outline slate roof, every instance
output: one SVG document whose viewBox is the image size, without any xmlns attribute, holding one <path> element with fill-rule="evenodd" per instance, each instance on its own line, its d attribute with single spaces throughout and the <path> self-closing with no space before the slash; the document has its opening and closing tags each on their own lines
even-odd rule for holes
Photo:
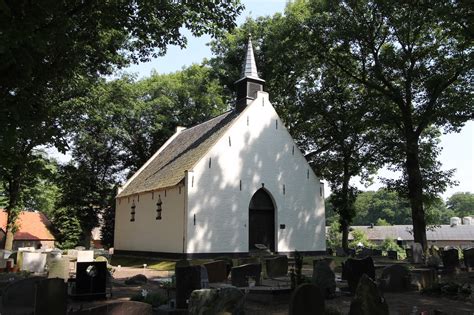
<svg viewBox="0 0 474 315">
<path fill-rule="evenodd" d="M 458 225 L 454 226 L 446 225 L 440 225 L 442 226 L 436 227 L 432 230 L 427 230 L 427 241 L 452 241 L 456 240 L 461 241 L 474 241 L 474 225 Z M 374 226 L 373 228 L 368 226 L 352 226 L 352 228 L 364 231 L 369 240 L 383 240 L 387 238 L 397 239 L 399 237 L 404 240 L 412 241 L 414 239 L 412 234 L 409 232 L 413 229 L 412 225 L 395 225 L 393 226 Z M 350 238 L 352 238 L 350 234 Z"/>
<path fill-rule="evenodd" d="M 43 213 L 35 211 L 21 211 L 17 223 L 19 225 L 19 229 L 14 235 L 14 240 L 56 240 L 50 231 L 51 223 Z M 7 213 L 2 209 L 0 209 L 0 228 L 4 231 L 6 231 L 7 217 Z"/>
<path fill-rule="evenodd" d="M 174 186 L 183 180 L 185 176 L 185 171 L 191 170 L 194 166 L 209 150 L 217 141 L 229 127 L 239 113 L 234 111 L 229 111 L 223 114 L 198 125 L 182 131 L 156 156 L 147 162 L 148 163 L 124 188 L 116 197 L 123 197 L 142 192 L 151 191 Z"/>
</svg>

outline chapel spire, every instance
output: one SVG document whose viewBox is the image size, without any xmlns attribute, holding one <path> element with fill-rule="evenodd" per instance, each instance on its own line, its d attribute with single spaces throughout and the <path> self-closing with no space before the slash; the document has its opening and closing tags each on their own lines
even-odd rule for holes
<svg viewBox="0 0 474 315">
<path fill-rule="evenodd" d="M 256 65 L 250 34 L 249 34 L 247 47 L 246 54 L 242 67 L 241 78 L 235 82 L 237 93 L 236 110 L 241 111 L 256 98 L 258 91 L 263 91 L 263 86 L 265 81 L 259 78 Z"/>
</svg>

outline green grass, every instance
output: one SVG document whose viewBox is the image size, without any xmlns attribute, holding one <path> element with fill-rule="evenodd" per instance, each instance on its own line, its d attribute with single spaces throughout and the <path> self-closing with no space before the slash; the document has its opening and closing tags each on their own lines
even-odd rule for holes
<svg viewBox="0 0 474 315">
<path fill-rule="evenodd" d="M 178 260 L 155 259 L 144 257 L 140 257 L 122 256 L 114 255 L 112 258 L 110 263 L 114 266 L 120 265 L 124 267 L 143 268 L 143 264 L 147 264 L 147 268 L 162 271 L 174 271 L 176 262 Z M 204 259 L 198 259 L 194 260 L 190 260 L 192 265 L 200 265 L 209 261 Z"/>
</svg>

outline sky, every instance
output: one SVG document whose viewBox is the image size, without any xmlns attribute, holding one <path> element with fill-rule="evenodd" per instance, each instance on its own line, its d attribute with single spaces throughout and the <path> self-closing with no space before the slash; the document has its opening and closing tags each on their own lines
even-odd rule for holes
<svg viewBox="0 0 474 315">
<path fill-rule="evenodd" d="M 447 198 L 456 192 L 470 192 L 474 193 L 474 121 L 469 121 L 460 133 L 443 135 L 440 144 L 443 149 L 440 158 L 444 169 L 457 169 L 454 175 L 454 179 L 459 182 L 458 186 L 448 188 L 442 197 Z M 194 63 L 199 63 L 205 58 L 211 58 L 212 54 L 209 46 L 205 45 L 211 40 L 210 36 L 203 36 L 199 38 L 188 37 L 188 45 L 186 49 L 181 49 L 175 46 L 169 47 L 166 55 L 162 57 L 156 58 L 149 62 L 131 66 L 124 71 L 134 73 L 140 78 L 148 76 L 154 71 L 161 73 L 175 72 Z M 244 0 L 245 10 L 236 21 L 238 25 L 242 24 L 247 17 L 255 18 L 259 16 L 273 15 L 274 13 L 283 12 L 288 0 Z M 362 190 L 375 190 L 383 186 L 377 180 L 372 186 L 366 187 L 358 185 Z M 378 174 L 385 177 L 395 176 L 386 170 L 383 170 Z"/>
</svg>

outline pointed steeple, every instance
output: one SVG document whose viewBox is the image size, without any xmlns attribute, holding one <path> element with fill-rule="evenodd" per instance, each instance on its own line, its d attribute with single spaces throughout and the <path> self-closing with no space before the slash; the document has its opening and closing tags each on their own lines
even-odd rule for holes
<svg viewBox="0 0 474 315">
<path fill-rule="evenodd" d="M 245 59 L 244 59 L 242 67 L 241 78 L 235 82 L 237 93 L 236 109 L 240 111 L 244 109 L 247 105 L 255 99 L 258 91 L 263 91 L 263 86 L 265 81 L 258 77 L 257 67 L 256 64 L 251 40 L 251 36 L 249 35 Z"/>
</svg>

